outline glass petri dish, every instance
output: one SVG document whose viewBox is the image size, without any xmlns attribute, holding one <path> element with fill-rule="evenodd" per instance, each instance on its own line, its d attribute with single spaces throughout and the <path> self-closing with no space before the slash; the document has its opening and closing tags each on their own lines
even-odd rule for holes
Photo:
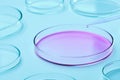
<svg viewBox="0 0 120 80">
<path fill-rule="evenodd" d="M 64 0 L 27 0 L 25 1 L 28 11 L 29 11 L 33 13 L 42 14 L 42 15 L 45 14 L 51 14 L 58 13 L 64 10 Z"/>
<path fill-rule="evenodd" d="M 29 78 L 23 79 L 26 80 L 77 80 L 72 77 L 64 74 L 56 73 L 38 73 L 40 74 L 36 74 L 28 77 Z"/>
<path fill-rule="evenodd" d="M 22 28 L 22 22 L 21 24 L 22 15 L 21 11 L 16 8 L 9 6 L 0 6 L 0 39 L 2 39 L 8 37 L 13 34 L 15 34 L 21 30 Z"/>
<path fill-rule="evenodd" d="M 68 66 L 86 65 L 101 61 L 102 60 L 106 59 L 112 52 L 113 43 L 114 41 L 112 35 L 108 32 L 102 29 L 98 28 L 88 27 L 77 25 L 57 25 L 59 26 L 51 27 L 50 27 L 41 31 L 35 36 L 34 41 L 35 48 L 35 52 L 37 55 L 39 57 L 43 59 L 52 63 Z"/>
<path fill-rule="evenodd" d="M 20 50 L 16 47 L 12 45 L 1 44 L 0 47 L 0 73 L 8 70 L 14 67 L 20 62 L 21 56 Z"/>
<path fill-rule="evenodd" d="M 113 14 L 120 11 L 120 0 L 70 0 L 70 4 L 73 11 L 78 14 L 91 17 L 99 17 Z"/>
<path fill-rule="evenodd" d="M 115 61 L 111 62 L 104 66 L 102 72 L 103 74 L 104 80 L 118 80 L 120 77 L 120 60 Z"/>
</svg>

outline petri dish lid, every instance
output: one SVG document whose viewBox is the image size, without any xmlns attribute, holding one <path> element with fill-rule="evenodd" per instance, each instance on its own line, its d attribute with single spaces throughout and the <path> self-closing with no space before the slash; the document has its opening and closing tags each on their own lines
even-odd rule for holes
<svg viewBox="0 0 120 80">
<path fill-rule="evenodd" d="M 34 13 L 42 15 L 49 14 L 53 14 L 62 12 L 65 8 L 64 0 L 25 0 L 26 6 L 28 11 Z"/>
<path fill-rule="evenodd" d="M 78 25 L 59 25 L 57 26 L 48 28 L 41 31 L 35 36 L 34 41 L 35 48 L 35 52 L 37 55 L 39 57 L 49 62 L 61 65 L 69 66 L 73 66 L 86 65 L 95 63 L 105 59 L 111 54 L 113 49 L 112 48 L 114 40 L 111 34 L 108 32 L 104 30 L 99 28 L 89 27 L 82 26 Z"/>
<path fill-rule="evenodd" d="M 64 74 L 56 73 L 38 73 L 40 74 L 36 74 L 28 77 L 29 78 L 23 79 L 26 80 L 77 80 L 72 77 Z"/>
<path fill-rule="evenodd" d="M 106 80 L 118 80 L 116 79 L 120 78 L 120 65 L 119 67 L 120 63 L 120 60 L 115 60 L 117 61 L 113 61 L 105 65 L 102 70 L 103 78 Z"/>
<path fill-rule="evenodd" d="M 111 15 L 115 13 L 120 12 L 120 1 L 118 0 L 70 0 L 70 3 L 72 10 L 78 14 L 91 17 L 101 17 Z"/>
<path fill-rule="evenodd" d="M 6 38 L 10 36 L 11 35 L 15 34 L 22 30 L 23 26 L 22 21 L 21 23 L 22 17 L 22 13 L 19 9 L 9 6 L 0 6 L 0 39 Z"/>
<path fill-rule="evenodd" d="M 12 45 L 0 44 L 0 73 L 8 70 L 14 67 L 20 62 L 21 56 L 20 50 L 16 47 Z"/>
</svg>

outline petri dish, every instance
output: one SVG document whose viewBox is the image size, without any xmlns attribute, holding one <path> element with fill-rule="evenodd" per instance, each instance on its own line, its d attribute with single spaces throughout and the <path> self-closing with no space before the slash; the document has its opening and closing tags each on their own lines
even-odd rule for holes
<svg viewBox="0 0 120 80">
<path fill-rule="evenodd" d="M 28 77 L 29 78 L 23 79 L 26 80 L 77 80 L 72 77 L 64 74 L 56 73 L 38 73 L 40 74 L 36 74 Z"/>
<path fill-rule="evenodd" d="M 22 22 L 21 24 L 22 15 L 21 11 L 19 9 L 9 6 L 0 6 L 0 39 L 2 39 L 11 36 L 9 35 L 17 34 L 17 31 L 18 33 L 21 29 L 22 31 Z"/>
<path fill-rule="evenodd" d="M 114 40 L 111 34 L 105 30 L 99 28 L 87 27 L 79 25 L 57 25 L 59 26 L 50 27 L 41 31 L 35 36 L 34 41 L 35 48 L 35 52 L 37 55 L 39 57 L 49 62 L 61 65 L 69 66 L 73 66 L 86 65 L 101 61 L 102 60 L 106 59 L 112 52 L 113 48 L 112 49 Z"/>
<path fill-rule="evenodd" d="M 111 62 L 104 66 L 102 72 L 103 74 L 104 80 L 118 80 L 120 77 L 120 60 L 115 61 Z"/>
<path fill-rule="evenodd" d="M 21 56 L 20 50 L 16 47 L 12 45 L 1 44 L 0 47 L 0 73 L 11 69 L 16 66 L 18 66 L 16 65 L 20 62 Z"/>
<path fill-rule="evenodd" d="M 70 4 L 73 11 L 78 14 L 91 17 L 101 17 L 110 15 L 116 13 L 120 11 L 120 0 L 70 0 Z"/>
<path fill-rule="evenodd" d="M 25 1 L 28 11 L 29 11 L 33 13 L 42 14 L 42 15 L 47 14 L 53 14 L 58 13 L 64 10 L 64 0 L 27 0 Z"/>
</svg>

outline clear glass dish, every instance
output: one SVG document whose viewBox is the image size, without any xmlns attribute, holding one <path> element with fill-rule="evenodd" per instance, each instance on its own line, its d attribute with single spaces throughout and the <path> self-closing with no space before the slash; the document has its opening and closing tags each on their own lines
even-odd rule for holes
<svg viewBox="0 0 120 80">
<path fill-rule="evenodd" d="M 27 0 L 25 1 L 28 11 L 29 11 L 33 13 L 42 14 L 53 14 L 58 13 L 64 10 L 64 0 Z"/>
<path fill-rule="evenodd" d="M 0 44 L 0 73 L 8 70 L 16 66 L 18 66 L 16 65 L 20 62 L 21 56 L 20 50 L 16 47 L 12 45 Z"/>
<path fill-rule="evenodd" d="M 115 61 L 111 62 L 104 66 L 102 71 L 104 79 L 105 80 L 119 80 L 120 76 L 120 60 Z"/>
<path fill-rule="evenodd" d="M 73 11 L 78 14 L 91 17 L 101 17 L 111 15 L 117 12 L 120 12 L 120 0 L 70 0 L 70 4 Z"/>
<path fill-rule="evenodd" d="M 57 25 L 59 26 L 50 27 L 41 31 L 35 36 L 34 41 L 35 49 L 35 53 L 41 58 L 47 61 L 57 64 L 69 66 L 86 65 L 98 62 L 107 58 L 112 52 L 113 42 L 114 42 L 113 38 L 111 34 L 105 30 L 98 28 L 89 27 L 77 25 Z"/>
<path fill-rule="evenodd" d="M 0 39 L 2 39 L 10 36 L 11 35 L 15 34 L 20 31 L 22 30 L 22 25 L 21 21 L 22 17 L 22 13 L 19 9 L 9 6 L 0 6 Z"/>
<path fill-rule="evenodd" d="M 36 74 L 28 77 L 29 78 L 23 79 L 26 80 L 77 80 L 72 77 L 64 74 L 56 73 L 38 73 L 40 74 Z"/>
</svg>

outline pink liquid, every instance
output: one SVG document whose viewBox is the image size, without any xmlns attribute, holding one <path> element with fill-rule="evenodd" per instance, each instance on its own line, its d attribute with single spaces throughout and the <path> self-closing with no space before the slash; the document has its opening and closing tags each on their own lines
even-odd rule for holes
<svg viewBox="0 0 120 80">
<path fill-rule="evenodd" d="M 60 32 L 53 34 L 47 36 L 41 39 L 36 45 L 37 47 L 43 51 L 44 51 L 44 53 L 51 55 L 63 57 L 81 57 L 93 55 L 101 52 L 105 50 L 109 47 L 110 47 L 111 43 L 110 41 L 103 37 L 99 35 L 88 32 L 78 31 L 68 31 L 64 32 Z"/>
</svg>

